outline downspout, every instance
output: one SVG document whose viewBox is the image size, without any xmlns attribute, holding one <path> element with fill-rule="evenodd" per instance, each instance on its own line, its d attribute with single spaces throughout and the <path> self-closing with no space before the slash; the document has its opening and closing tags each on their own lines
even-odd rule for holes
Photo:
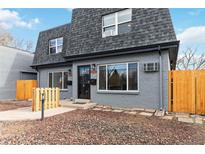
<svg viewBox="0 0 205 154">
<path fill-rule="evenodd" d="M 163 96 L 162 91 L 163 86 L 162 88 L 163 85 L 162 80 L 163 80 L 162 73 L 162 59 L 161 52 L 161 48 L 162 47 L 158 46 L 159 56 L 159 69 L 160 73 L 159 71 L 160 75 L 159 80 L 160 80 L 159 85 L 159 91 L 160 97 L 159 95 L 160 99 L 160 102 L 159 107 L 161 111 L 163 108 L 163 98 L 162 94 Z"/>
<path fill-rule="evenodd" d="M 36 67 L 37 75 L 38 88 L 39 86 L 40 88 L 40 73 Z"/>
</svg>

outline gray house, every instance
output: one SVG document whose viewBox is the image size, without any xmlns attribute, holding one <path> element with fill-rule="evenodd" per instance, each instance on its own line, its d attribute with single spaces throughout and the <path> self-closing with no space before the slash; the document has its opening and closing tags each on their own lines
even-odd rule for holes
<svg viewBox="0 0 205 154">
<path fill-rule="evenodd" d="M 18 49 L 10 47 L 2 46 L 0 46 L 0 99 L 15 99 L 16 97 L 16 80 L 36 80 L 37 78 L 37 73 L 30 67 L 32 63 L 34 56 L 34 54 Z"/>
<path fill-rule="evenodd" d="M 61 90 L 61 99 L 89 99 L 94 102 L 101 104 L 123 107 L 167 108 L 168 104 L 168 71 L 175 68 L 178 51 L 179 41 L 177 41 L 170 15 L 169 10 L 165 8 L 155 9 L 112 9 L 74 9 L 71 23 L 40 32 L 38 40 L 34 59 L 32 67 L 38 71 L 39 87 L 59 87 Z"/>
</svg>

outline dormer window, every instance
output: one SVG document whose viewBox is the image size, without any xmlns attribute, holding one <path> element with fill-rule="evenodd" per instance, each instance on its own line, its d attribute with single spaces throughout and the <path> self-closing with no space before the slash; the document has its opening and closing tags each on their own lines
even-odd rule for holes
<svg viewBox="0 0 205 154">
<path fill-rule="evenodd" d="M 59 37 L 61 38 L 57 38 L 55 39 L 49 40 L 49 54 L 54 54 L 62 52 L 63 44 L 63 37 Z"/>
<path fill-rule="evenodd" d="M 125 10 L 124 10 L 110 14 L 106 15 L 102 17 L 102 37 L 112 36 L 122 34 L 127 33 L 131 31 L 131 23 L 132 13 L 132 9 L 127 9 Z"/>
</svg>

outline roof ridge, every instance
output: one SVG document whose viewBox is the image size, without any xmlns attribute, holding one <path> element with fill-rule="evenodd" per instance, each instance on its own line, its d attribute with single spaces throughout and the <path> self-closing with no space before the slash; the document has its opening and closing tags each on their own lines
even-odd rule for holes
<svg viewBox="0 0 205 154">
<path fill-rule="evenodd" d="M 18 50 L 22 52 L 29 53 L 30 54 L 34 54 L 34 52 L 33 52 L 19 48 L 6 45 L 0 45 L 1 47 L 5 47 Z"/>
<path fill-rule="evenodd" d="M 62 27 L 68 25 L 68 26 L 72 23 L 68 23 L 60 25 L 47 29 L 46 29 L 42 31 L 39 32 L 44 32 L 50 30 L 51 30 Z"/>
</svg>

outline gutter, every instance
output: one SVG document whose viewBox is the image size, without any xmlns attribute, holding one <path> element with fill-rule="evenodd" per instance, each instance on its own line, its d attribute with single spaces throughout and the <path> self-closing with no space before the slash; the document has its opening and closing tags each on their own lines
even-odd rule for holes
<svg viewBox="0 0 205 154">
<path fill-rule="evenodd" d="M 163 81 L 163 77 L 162 74 L 163 76 L 162 71 L 162 63 L 161 48 L 159 44 L 158 48 L 159 54 L 159 62 L 160 74 L 159 81 L 160 79 L 159 86 L 159 90 L 160 98 L 160 102 L 159 106 L 160 110 L 163 110 L 163 105 L 164 107 L 163 102 L 163 93 L 162 95 L 163 84 L 162 79 Z"/>
</svg>

